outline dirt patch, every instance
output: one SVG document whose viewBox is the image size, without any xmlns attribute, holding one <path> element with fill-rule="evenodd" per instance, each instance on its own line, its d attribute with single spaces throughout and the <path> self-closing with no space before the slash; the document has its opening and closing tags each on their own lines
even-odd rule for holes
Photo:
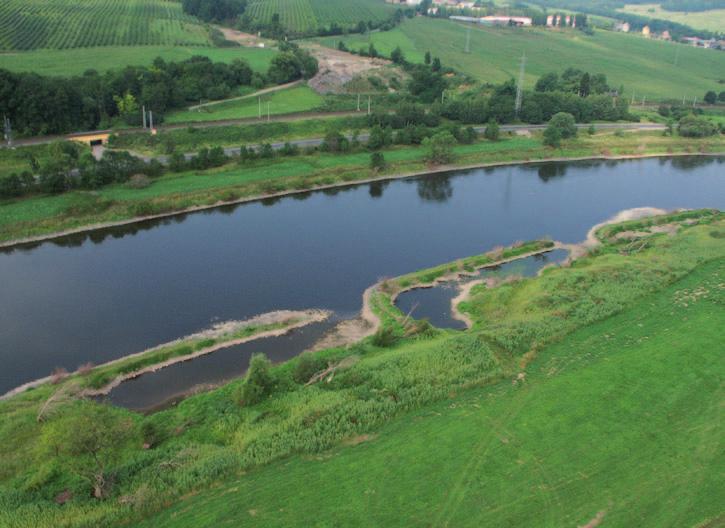
<svg viewBox="0 0 725 528">
<path fill-rule="evenodd" d="M 319 67 L 318 72 L 307 84 L 320 94 L 342 93 L 346 91 L 346 85 L 361 75 L 372 75 L 376 72 L 389 67 L 392 63 L 386 59 L 364 57 L 314 44 L 307 44 L 303 46 L 317 59 Z"/>
<path fill-rule="evenodd" d="M 363 435 L 358 435 L 347 439 L 343 441 L 343 445 L 350 446 L 355 446 L 360 444 L 366 442 L 373 440 L 378 436 L 374 434 L 361 434 Z"/>
<path fill-rule="evenodd" d="M 632 240 L 649 236 L 656 234 L 664 233 L 670 236 L 672 236 L 676 234 L 678 230 L 678 225 L 674 223 L 664 224 L 650 227 L 648 231 L 626 231 L 620 232 L 615 235 L 615 238 L 619 240 Z"/>
<path fill-rule="evenodd" d="M 246 33 L 236 30 L 219 26 L 213 26 L 223 34 L 226 40 L 237 43 L 245 47 L 269 47 L 269 41 L 261 38 L 254 34 Z"/>
<path fill-rule="evenodd" d="M 584 525 L 581 525 L 577 528 L 595 528 L 600 525 L 606 513 L 607 512 L 603 510 L 598 512 L 594 518 Z"/>
</svg>

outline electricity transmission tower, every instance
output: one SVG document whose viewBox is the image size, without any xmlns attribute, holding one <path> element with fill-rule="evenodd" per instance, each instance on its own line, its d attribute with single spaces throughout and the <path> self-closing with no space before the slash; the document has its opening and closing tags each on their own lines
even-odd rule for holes
<svg viewBox="0 0 725 528">
<path fill-rule="evenodd" d="M 519 77 L 516 91 L 515 110 L 515 114 L 517 118 L 521 109 L 522 101 L 523 84 L 524 82 L 525 68 L 526 56 L 525 58 L 525 51 L 522 56 Z"/>
<path fill-rule="evenodd" d="M 467 27 L 466 36 L 466 42 L 465 46 L 464 53 L 470 53 L 470 42 L 471 30 L 470 26 Z"/>
</svg>

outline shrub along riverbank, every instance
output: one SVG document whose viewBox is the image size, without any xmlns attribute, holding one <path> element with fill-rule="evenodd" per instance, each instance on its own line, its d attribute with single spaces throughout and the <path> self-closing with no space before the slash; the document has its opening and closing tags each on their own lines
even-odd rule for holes
<svg viewBox="0 0 725 528">
<path fill-rule="evenodd" d="M 591 485 L 589 493 L 558 494 L 557 508 L 548 510 L 554 524 L 585 522 L 602 509 L 628 526 L 631 491 L 679 505 L 667 513 L 691 526 L 719 514 L 718 501 L 704 488 L 690 486 L 688 494 L 660 493 L 661 480 L 649 476 L 669 473 L 673 459 L 692 452 L 690 416 L 707 416 L 707 424 L 721 424 L 722 412 L 706 402 L 718 401 L 716 380 L 704 381 L 704 373 L 682 376 L 683 370 L 701 362 L 712 367 L 722 327 L 725 215 L 709 210 L 657 221 L 658 230 L 640 220 L 622 228 L 628 236 L 612 236 L 611 229 L 601 245 L 568 267 L 548 269 L 542 276 L 507 283 L 492 289 L 476 287 L 464 308 L 476 324 L 467 332 L 435 330 L 416 321 L 406 321 L 407 333 L 390 341 L 372 338 L 348 348 L 326 350 L 271 367 L 261 362 L 253 380 L 261 389 L 258 404 L 239 405 L 249 381 L 236 381 L 209 393 L 192 396 L 173 408 L 145 417 L 92 402 L 63 399 L 38 421 L 38 413 L 55 391 L 50 384 L 0 403 L 0 523 L 20 527 L 109 525 L 141 519 L 181 496 L 233 477 L 240 489 L 261 481 L 271 482 L 260 495 L 228 490 L 228 504 L 217 508 L 219 493 L 203 493 L 192 508 L 181 507 L 168 522 L 176 526 L 209 524 L 212 520 L 240 520 L 250 509 L 262 513 L 255 521 L 263 525 L 309 525 L 312 519 L 337 519 L 343 524 L 353 523 L 365 509 L 345 509 L 315 517 L 321 504 L 339 505 L 347 493 L 364 498 L 367 480 L 350 482 L 330 493 L 327 501 L 316 498 L 302 506 L 290 497 L 290 507 L 279 510 L 268 495 L 277 491 L 274 482 L 292 475 L 289 488 L 322 494 L 322 488 L 301 486 L 309 477 L 297 471 L 310 460 L 295 455 L 286 462 L 246 474 L 242 472 L 294 454 L 324 452 L 348 437 L 354 445 L 402 413 L 460 394 L 475 397 L 480 412 L 508 420 L 500 428 L 490 423 L 465 430 L 472 443 L 465 453 L 487 454 L 486 445 L 517 447 L 524 436 L 510 433 L 511 419 L 533 403 L 510 394 L 513 379 L 527 391 L 561 373 L 610 364 L 611 369 L 588 371 L 576 387 L 606 387 L 616 378 L 612 391 L 586 397 L 587 411 L 570 419 L 599 424 L 586 446 L 586 465 L 562 465 L 548 485 L 556 489 L 558 481 Z M 380 477 L 373 490 L 399 479 L 401 489 L 414 493 L 425 480 L 427 493 L 435 489 L 458 489 L 448 500 L 438 495 L 423 502 L 412 501 L 398 524 L 420 524 L 433 515 L 453 516 L 471 487 L 497 483 L 506 497 L 527 483 L 508 476 L 517 456 L 524 459 L 526 473 L 546 462 L 517 449 L 509 466 L 474 460 L 457 486 L 458 472 L 435 471 L 425 479 L 408 470 Z M 360 462 L 375 472 L 389 466 L 392 440 L 399 458 L 459 446 L 459 429 L 440 428 L 416 441 L 403 426 L 420 413 L 382 430 L 388 450 Z M 560 428 L 536 425 L 559 423 L 550 416 L 568 416 L 576 398 L 545 390 L 549 411 L 515 424 L 530 423 L 530 437 L 547 444 L 547 459 L 566 460 L 584 431 L 562 437 Z M 474 516 L 500 516 L 530 520 L 541 514 L 537 496 L 530 501 L 496 500 L 470 510 Z M 716 425 L 696 435 L 700 464 L 688 464 L 688 482 L 700 482 L 711 469 L 719 436 Z M 658 366 L 654 378 L 667 380 L 663 394 L 680 394 L 677 400 L 639 412 L 628 405 L 629 387 L 658 388 L 651 396 L 659 402 L 660 385 L 650 385 L 653 365 Z M 378 512 L 400 512 L 394 494 L 374 495 Z M 657 352 L 657 360 L 642 370 L 637 350 Z M 523 366 L 538 360 L 529 385 L 519 375 Z M 626 429 L 602 442 L 602 435 L 616 424 Z M 646 459 L 651 466 L 646 472 L 626 461 Z M 445 404 L 422 415 L 448 415 Z M 663 514 L 648 523 L 654 526 L 673 520 Z M 611 487 L 626 469 L 626 486 Z M 621 312 L 620 322 L 609 329 L 607 320 Z M 328 371 L 319 383 L 307 383 L 321 371 Z M 365 469 L 350 467 L 341 472 L 352 476 Z M 652 432 L 667 439 L 665 451 Z M 592 490 L 604 487 L 609 491 L 603 498 Z M 607 383 L 591 385 L 599 374 Z M 486 393 L 504 395 L 490 401 Z"/>
<path fill-rule="evenodd" d="M 498 141 L 482 141 L 452 147 L 453 161 L 445 166 L 432 166 L 426 161 L 428 149 L 417 147 L 395 147 L 384 151 L 384 169 L 370 169 L 370 154 L 364 151 L 345 153 L 318 153 L 229 163 L 216 169 L 168 174 L 152 179 L 140 189 L 124 184 L 109 185 L 94 191 L 73 191 L 51 196 L 34 196 L 0 202 L 0 243 L 4 243 L 65 232 L 86 230 L 96 226 L 131 222 L 137 219 L 300 191 L 343 185 L 380 178 L 393 178 L 416 173 L 481 165 L 572 158 L 711 153 L 725 153 L 725 139 L 720 135 L 702 139 L 663 136 L 658 133 L 639 132 L 623 134 L 602 133 L 565 140 L 559 148 L 545 147 L 539 136 L 508 136 Z"/>
</svg>

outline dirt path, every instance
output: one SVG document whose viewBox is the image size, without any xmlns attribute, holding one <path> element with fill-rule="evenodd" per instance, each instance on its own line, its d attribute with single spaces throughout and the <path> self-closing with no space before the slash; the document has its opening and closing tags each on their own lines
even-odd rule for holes
<svg viewBox="0 0 725 528">
<path fill-rule="evenodd" d="M 188 107 L 188 110 L 191 111 L 235 101 L 253 98 L 283 90 L 297 86 L 303 83 L 303 81 L 299 80 L 285 84 L 269 87 L 250 94 L 245 95 L 201 104 Z"/>
</svg>

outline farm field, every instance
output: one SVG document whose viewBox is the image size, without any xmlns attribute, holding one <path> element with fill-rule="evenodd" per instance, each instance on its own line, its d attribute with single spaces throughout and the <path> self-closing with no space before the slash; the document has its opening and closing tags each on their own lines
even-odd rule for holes
<svg viewBox="0 0 725 528">
<path fill-rule="evenodd" d="M 269 22 L 274 14 L 279 14 L 283 25 L 293 31 L 301 33 L 314 30 L 321 27 L 328 27 L 332 22 L 342 26 L 354 26 L 360 21 L 379 21 L 387 18 L 394 12 L 394 7 L 380 0 L 251 0 L 246 11 L 256 20 Z"/>
<path fill-rule="evenodd" d="M 626 4 L 624 8 L 620 8 L 619 11 L 630 13 L 642 16 L 667 20 L 687 25 L 693 28 L 707 30 L 715 32 L 723 31 L 725 27 L 725 9 L 715 9 L 704 11 L 695 11 L 691 12 L 679 11 L 671 11 L 663 9 L 656 3 L 650 4 Z"/>
<path fill-rule="evenodd" d="M 112 47 L 77 48 L 62 50 L 38 50 L 19 52 L 0 53 L 0 68 L 21 72 L 34 72 L 45 75 L 62 76 L 80 75 L 87 70 L 92 69 L 102 72 L 111 69 L 117 69 L 127 65 L 142 66 L 151 64 L 158 56 L 167 61 L 181 61 L 196 55 L 206 56 L 216 62 L 231 62 L 235 59 L 245 59 L 254 71 L 266 72 L 276 51 L 272 49 L 248 48 L 223 48 L 180 46 L 119 46 Z"/>
<path fill-rule="evenodd" d="M 205 107 L 198 110 L 187 110 L 171 113 L 166 118 L 167 123 L 197 122 L 241 118 L 255 117 L 259 115 L 259 102 L 257 97 L 248 97 L 248 98 L 236 100 Z M 306 86 L 299 86 L 270 93 L 261 96 L 261 107 L 262 117 L 266 116 L 269 108 L 269 115 L 274 115 L 308 111 L 318 107 L 322 104 L 324 98 Z"/>
<path fill-rule="evenodd" d="M 562 71 L 568 67 L 605 73 L 611 86 L 624 85 L 625 94 L 630 95 L 634 92 L 651 100 L 688 97 L 702 97 L 707 90 L 719 91 L 721 86 L 718 82 L 725 71 L 725 53 L 641 38 L 637 36 L 600 30 L 590 37 L 578 31 L 471 27 L 471 54 L 464 54 L 466 35 L 465 26 L 446 20 L 417 17 L 391 31 L 373 33 L 367 36 L 353 35 L 341 38 L 350 49 L 367 48 L 371 41 L 379 51 L 387 56 L 399 45 L 408 60 L 421 62 L 426 51 L 439 56 L 444 66 L 449 66 L 466 73 L 481 81 L 498 83 L 518 76 L 521 56 L 526 53 L 526 69 L 525 84 L 531 88 L 540 75 L 551 71 Z M 323 44 L 334 47 L 341 37 L 327 37 L 320 40 Z"/>
<path fill-rule="evenodd" d="M 260 527 L 311 526 L 319 519 L 334 520 L 333 525 L 422 526 L 597 526 L 588 522 L 598 518 L 608 527 L 717 526 L 723 500 L 721 446 L 723 431 L 722 389 L 717 380 L 725 365 L 717 347 L 725 320 L 721 285 L 725 272 L 724 259 L 698 267 L 691 275 L 612 318 L 583 329 L 545 351 L 527 371 L 526 381 L 513 386 L 509 379 L 496 386 L 466 392 L 449 401 L 433 405 L 394 421 L 375 434 L 362 436 L 348 445 L 317 456 L 295 457 L 252 472 L 221 487 L 192 496 L 139 526 L 154 528 L 221 525 L 244 521 Z M 689 305 L 680 301 L 682 293 L 705 289 L 709 295 Z"/>
<path fill-rule="evenodd" d="M 182 11 L 181 3 L 168 0 L 89 0 L 82 2 L 71 0 L 4 0 L 0 5 L 0 50 L 57 49 L 100 46 L 167 45 L 181 46 L 188 45 L 208 45 L 210 41 L 207 29 L 197 20 Z"/>
</svg>

